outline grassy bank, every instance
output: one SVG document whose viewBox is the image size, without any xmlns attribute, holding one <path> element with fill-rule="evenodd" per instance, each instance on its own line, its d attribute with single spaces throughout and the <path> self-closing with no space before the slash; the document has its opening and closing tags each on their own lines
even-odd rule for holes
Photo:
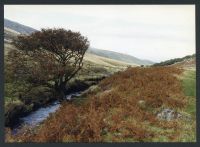
<svg viewBox="0 0 200 147">
<path fill-rule="evenodd" d="M 183 81 L 184 92 L 186 96 L 195 97 L 196 97 L 196 70 L 186 70 L 184 73 L 183 79 L 182 83 Z"/>
<path fill-rule="evenodd" d="M 5 123 L 6 127 L 11 127 L 18 123 L 18 118 L 22 116 L 27 115 L 28 113 L 48 104 L 54 100 L 56 100 L 56 97 L 53 91 L 55 89 L 52 89 L 44 85 L 31 83 L 31 82 L 22 79 L 20 80 L 15 80 L 11 78 L 12 76 L 9 71 L 9 65 L 7 65 L 5 69 L 6 73 L 5 92 L 5 117 L 6 121 Z M 84 65 L 83 67 L 75 77 L 69 82 L 67 86 L 68 88 L 68 92 L 70 93 L 83 90 L 94 84 L 98 83 L 99 81 L 105 77 L 110 75 L 119 70 L 122 70 L 122 67 L 120 68 L 113 67 L 100 65 L 96 65 L 87 61 L 84 61 Z"/>
<path fill-rule="evenodd" d="M 188 105 L 186 109 L 187 112 L 194 116 L 196 115 L 196 70 L 186 70 L 183 75 L 182 82 L 184 93 L 187 96 L 188 100 Z"/>
<path fill-rule="evenodd" d="M 184 93 L 182 85 L 188 85 L 186 77 L 182 82 L 173 74 L 182 76 L 181 74 L 181 70 L 170 67 L 155 67 L 151 68 L 130 68 L 123 72 L 119 72 L 110 77 L 105 79 L 97 86 L 92 90 L 81 97 L 82 101 L 77 100 L 72 103 L 64 103 L 60 109 L 56 113 L 51 115 L 45 122 L 34 131 L 32 129 L 13 137 L 7 133 L 7 141 L 38 142 L 174 142 L 195 141 L 195 117 L 187 119 L 181 118 L 176 118 L 170 121 L 158 119 L 157 114 L 165 108 L 169 108 L 179 112 L 184 116 L 188 116 L 188 106 L 193 104 L 194 102 L 188 101 L 188 97 Z"/>
</svg>

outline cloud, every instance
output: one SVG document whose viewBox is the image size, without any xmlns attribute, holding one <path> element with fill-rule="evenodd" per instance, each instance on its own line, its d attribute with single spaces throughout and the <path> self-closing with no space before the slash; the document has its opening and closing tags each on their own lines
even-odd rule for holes
<svg viewBox="0 0 200 147">
<path fill-rule="evenodd" d="M 79 31 L 88 37 L 93 47 L 111 50 L 126 53 L 137 57 L 151 59 L 149 60 L 159 61 L 191 54 L 195 52 L 195 5 L 4 5 L 4 16 L 7 18 L 38 29 L 45 27 L 63 27 L 75 31 Z"/>
</svg>

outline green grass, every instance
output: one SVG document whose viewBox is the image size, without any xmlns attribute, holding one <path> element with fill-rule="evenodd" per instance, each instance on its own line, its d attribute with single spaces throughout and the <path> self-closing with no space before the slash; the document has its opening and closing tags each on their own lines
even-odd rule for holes
<svg viewBox="0 0 200 147">
<path fill-rule="evenodd" d="M 179 139 L 182 142 L 195 142 L 196 140 L 196 70 L 186 70 L 183 75 L 181 79 L 182 84 L 183 88 L 183 91 L 185 95 L 188 99 L 188 103 L 187 107 L 183 111 L 191 115 L 192 117 L 191 121 L 188 123 L 187 121 L 187 123 L 183 121 L 184 122 L 180 122 L 183 123 L 185 127 L 181 130 L 181 134 L 182 134 Z"/>
<path fill-rule="evenodd" d="M 183 81 L 182 79 L 183 85 L 184 92 L 186 96 L 196 97 L 196 71 L 190 70 L 186 71 L 185 70 Z"/>
<path fill-rule="evenodd" d="M 182 76 L 181 78 L 181 82 L 183 87 L 183 91 L 185 95 L 188 99 L 188 104 L 186 108 L 180 113 L 184 113 L 189 114 L 193 117 L 192 118 L 190 122 L 184 121 L 179 121 L 177 122 L 183 126 L 185 126 L 180 130 L 179 131 L 181 135 L 178 139 L 179 142 L 195 142 L 196 140 L 196 118 L 195 120 L 196 114 L 196 70 L 186 70 Z M 160 138 L 156 137 L 151 140 L 154 142 L 169 142 L 169 138 L 165 136 L 167 135 L 165 134 L 170 134 L 177 130 L 171 129 L 165 129 L 158 127 L 149 125 L 149 129 L 157 134 L 160 134 Z"/>
<path fill-rule="evenodd" d="M 196 112 L 196 71 L 194 70 L 187 70 L 186 72 L 185 70 L 182 80 L 182 82 L 184 93 L 188 98 L 188 105 L 186 109 L 186 112 L 192 115 L 193 116 L 195 116 Z"/>
</svg>

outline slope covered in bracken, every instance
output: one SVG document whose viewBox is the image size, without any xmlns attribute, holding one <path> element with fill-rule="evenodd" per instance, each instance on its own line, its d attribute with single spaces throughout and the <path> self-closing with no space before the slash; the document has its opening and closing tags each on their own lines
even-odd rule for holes
<svg viewBox="0 0 200 147">
<path fill-rule="evenodd" d="M 184 141 L 185 137 L 195 130 L 195 125 L 193 121 L 187 122 L 189 121 L 178 119 L 174 119 L 170 121 L 158 119 L 157 114 L 165 108 L 167 108 L 182 112 L 186 108 L 188 103 L 187 98 L 184 94 L 182 88 L 181 83 L 177 76 L 182 74 L 182 70 L 174 67 L 154 67 L 144 68 L 136 67 L 134 68 L 129 68 L 125 71 L 116 73 L 110 77 L 105 79 L 97 86 L 85 94 L 79 99 L 75 100 L 71 103 L 67 102 L 63 104 L 61 108 L 54 114 L 49 117 L 44 123 L 34 130 L 26 130 L 17 136 L 11 136 L 7 132 L 7 141 L 38 142 L 138 142 L 165 141 L 169 142 L 174 141 Z M 188 131 L 188 125 L 191 126 Z"/>
</svg>

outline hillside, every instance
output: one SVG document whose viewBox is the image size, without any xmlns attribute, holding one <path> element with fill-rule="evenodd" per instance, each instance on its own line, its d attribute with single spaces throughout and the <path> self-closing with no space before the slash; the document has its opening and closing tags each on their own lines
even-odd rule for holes
<svg viewBox="0 0 200 147">
<path fill-rule="evenodd" d="M 194 55 L 190 55 L 184 56 L 186 57 L 172 59 L 164 61 L 159 63 L 156 63 L 152 66 L 162 66 L 177 65 L 181 65 L 188 64 L 189 66 L 190 63 L 194 66 L 196 62 L 196 54 L 192 54 Z"/>
<path fill-rule="evenodd" d="M 124 54 L 111 51 L 98 49 L 94 48 L 89 48 L 89 50 L 87 51 L 90 62 L 93 57 L 93 59 L 102 60 L 100 61 L 104 60 L 104 62 L 109 62 L 109 63 L 105 63 L 110 65 L 110 62 L 118 62 L 113 64 L 117 65 L 119 62 L 119 64 L 134 65 L 149 65 L 153 64 L 153 62 L 148 60 L 142 60 L 132 56 Z M 15 37 L 20 34 L 29 34 L 35 31 L 36 31 L 36 29 L 29 27 L 13 21 L 6 19 L 4 19 L 4 37 L 5 35 L 4 41 L 7 43 L 11 42 L 11 40 Z M 95 62 L 97 63 L 96 60 Z M 113 58 L 113 61 L 112 60 Z"/>
<path fill-rule="evenodd" d="M 29 34 L 37 30 L 32 28 L 21 24 L 7 19 L 4 19 L 4 27 L 8 28 L 15 31 L 20 33 L 23 34 Z"/>
<path fill-rule="evenodd" d="M 92 54 L 93 54 L 104 57 L 117 60 L 120 61 L 133 64 L 142 65 L 149 65 L 154 64 L 154 62 L 147 60 L 143 60 L 130 55 L 120 53 L 112 51 L 104 50 L 93 48 L 89 48 L 88 52 Z"/>
<path fill-rule="evenodd" d="M 196 70 L 196 57 L 194 56 L 190 56 L 192 57 L 182 60 L 184 61 L 178 62 L 172 65 L 173 66 L 174 66 L 188 70 Z"/>
<path fill-rule="evenodd" d="M 195 130 L 196 126 L 195 121 L 195 91 L 187 92 L 188 86 L 194 85 L 195 85 L 193 77 L 189 85 L 188 76 L 183 75 L 180 69 L 172 67 L 153 67 L 145 68 L 138 67 L 134 68 L 130 68 L 123 72 L 119 72 L 103 80 L 97 85 L 92 87 L 80 96 L 70 103 L 63 103 L 61 107 L 45 121 L 40 126 L 33 129 L 27 128 L 20 133 L 16 136 L 10 135 L 8 129 L 7 142 L 17 141 L 28 142 L 195 142 L 196 138 Z M 175 75 L 180 75 L 183 79 L 183 84 Z"/>
<path fill-rule="evenodd" d="M 16 36 L 20 34 L 20 33 L 6 27 L 4 27 L 4 39 L 5 43 L 10 43 Z"/>
<path fill-rule="evenodd" d="M 101 65 L 113 67 L 122 66 L 120 67 L 125 66 L 130 66 L 128 65 L 135 66 L 139 66 L 136 64 L 127 63 L 122 61 L 117 60 L 104 57 L 89 53 L 86 53 L 85 58 L 84 56 L 84 60 L 92 62 L 96 64 Z"/>
</svg>

